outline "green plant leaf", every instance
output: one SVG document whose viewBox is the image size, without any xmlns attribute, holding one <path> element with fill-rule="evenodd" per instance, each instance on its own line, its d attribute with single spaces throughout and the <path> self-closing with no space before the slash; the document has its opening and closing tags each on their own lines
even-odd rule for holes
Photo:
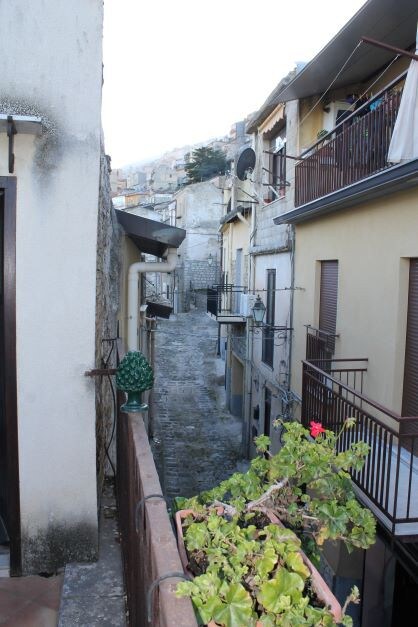
<svg viewBox="0 0 418 627">
<path fill-rule="evenodd" d="M 266 548 L 263 555 L 261 559 L 256 562 L 256 571 L 259 576 L 264 580 L 268 574 L 272 571 L 277 562 L 278 558 L 274 548 Z"/>
<path fill-rule="evenodd" d="M 254 439 L 255 444 L 258 452 L 266 452 L 271 444 L 271 440 L 269 436 L 263 435 L 261 435 L 255 438 Z"/>
<path fill-rule="evenodd" d="M 293 571 L 297 573 L 304 579 L 310 576 L 310 571 L 303 561 L 302 556 L 300 552 L 291 552 L 286 558 L 286 565 Z"/>
<path fill-rule="evenodd" d="M 210 538 L 208 530 L 204 524 L 198 523 L 192 523 L 188 528 L 186 532 L 185 539 L 186 546 L 189 551 L 197 550 L 208 545 Z"/>
<path fill-rule="evenodd" d="M 243 627 L 248 625 L 251 619 L 253 613 L 252 608 L 252 601 L 250 595 L 241 584 L 236 583 L 229 586 L 222 602 L 221 606 L 217 607 L 213 615 L 213 619 L 218 623 L 227 627 Z"/>
<path fill-rule="evenodd" d="M 292 573 L 283 568 L 281 568 L 273 579 L 261 585 L 257 599 L 269 612 L 278 613 L 289 607 L 291 601 L 296 602 L 300 600 L 304 586 L 304 581 L 301 576 L 296 573 Z"/>
</svg>

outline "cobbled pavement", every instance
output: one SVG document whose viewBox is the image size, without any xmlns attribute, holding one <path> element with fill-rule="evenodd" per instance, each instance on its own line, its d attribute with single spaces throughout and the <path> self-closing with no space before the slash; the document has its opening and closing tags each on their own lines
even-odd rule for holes
<svg viewBox="0 0 418 627">
<path fill-rule="evenodd" d="M 217 324 L 202 311 L 193 311 L 172 316 L 170 320 L 159 320 L 156 334 L 154 404 L 153 450 L 164 493 L 169 499 L 178 496 L 191 496 L 201 491 L 209 489 L 234 472 L 242 469 L 241 453 L 242 421 L 225 410 L 224 362 L 216 356 L 217 342 Z"/>
</svg>

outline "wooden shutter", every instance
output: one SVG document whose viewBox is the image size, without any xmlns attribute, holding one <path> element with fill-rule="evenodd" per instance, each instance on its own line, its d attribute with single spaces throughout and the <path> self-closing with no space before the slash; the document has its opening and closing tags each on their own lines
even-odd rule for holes
<svg viewBox="0 0 418 627">
<path fill-rule="evenodd" d="M 338 260 L 321 261 L 320 305 L 319 318 L 319 329 L 335 335 L 336 329 L 337 305 L 338 285 Z"/>
<path fill-rule="evenodd" d="M 405 354 L 404 377 L 402 415 L 407 416 L 418 416 L 418 258 L 410 259 L 409 291 L 408 298 L 408 311 L 406 337 L 406 347 Z"/>
</svg>

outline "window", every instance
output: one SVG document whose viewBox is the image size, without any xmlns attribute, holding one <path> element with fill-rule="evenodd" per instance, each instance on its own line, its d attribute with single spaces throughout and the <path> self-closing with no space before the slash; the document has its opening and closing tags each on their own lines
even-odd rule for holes
<svg viewBox="0 0 418 627">
<path fill-rule="evenodd" d="M 283 129 L 280 134 L 270 141 L 270 146 L 269 150 L 270 156 L 269 179 L 269 184 L 277 191 L 277 196 L 270 188 L 270 200 L 274 200 L 275 198 L 284 196 L 286 189 L 286 144 L 285 129 Z"/>
<path fill-rule="evenodd" d="M 267 291 L 266 314 L 266 323 L 263 327 L 262 340 L 262 361 L 266 364 L 273 368 L 274 344 L 274 331 L 271 327 L 275 325 L 275 295 L 276 275 L 276 271 L 271 269 L 272 270 L 267 270 Z"/>
</svg>

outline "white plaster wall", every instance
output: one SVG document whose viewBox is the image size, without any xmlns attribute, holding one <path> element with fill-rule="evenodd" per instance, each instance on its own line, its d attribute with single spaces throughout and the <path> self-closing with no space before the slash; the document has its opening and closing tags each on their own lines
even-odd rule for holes
<svg viewBox="0 0 418 627">
<path fill-rule="evenodd" d="M 187 231 L 186 238 L 178 250 L 182 260 L 207 260 L 210 253 L 214 259 L 219 258 L 218 228 L 222 214 L 222 194 L 219 179 L 209 181 L 189 185 L 176 194 L 178 220 L 176 226 L 183 228 Z"/>
<path fill-rule="evenodd" d="M 16 274 L 19 455 L 22 535 L 32 538 L 55 526 L 84 524 L 93 529 L 97 528 L 94 382 L 83 376 L 84 371 L 94 366 L 96 251 L 99 172 L 102 63 L 102 0 L 30 0 L 0 2 L 0 56 L 2 60 L 0 112 L 40 115 L 45 123 L 43 137 L 17 135 L 15 141 L 17 192 L 17 269 Z M 4 133 L 0 137 L 0 175 L 7 176 L 6 139 Z"/>
</svg>

